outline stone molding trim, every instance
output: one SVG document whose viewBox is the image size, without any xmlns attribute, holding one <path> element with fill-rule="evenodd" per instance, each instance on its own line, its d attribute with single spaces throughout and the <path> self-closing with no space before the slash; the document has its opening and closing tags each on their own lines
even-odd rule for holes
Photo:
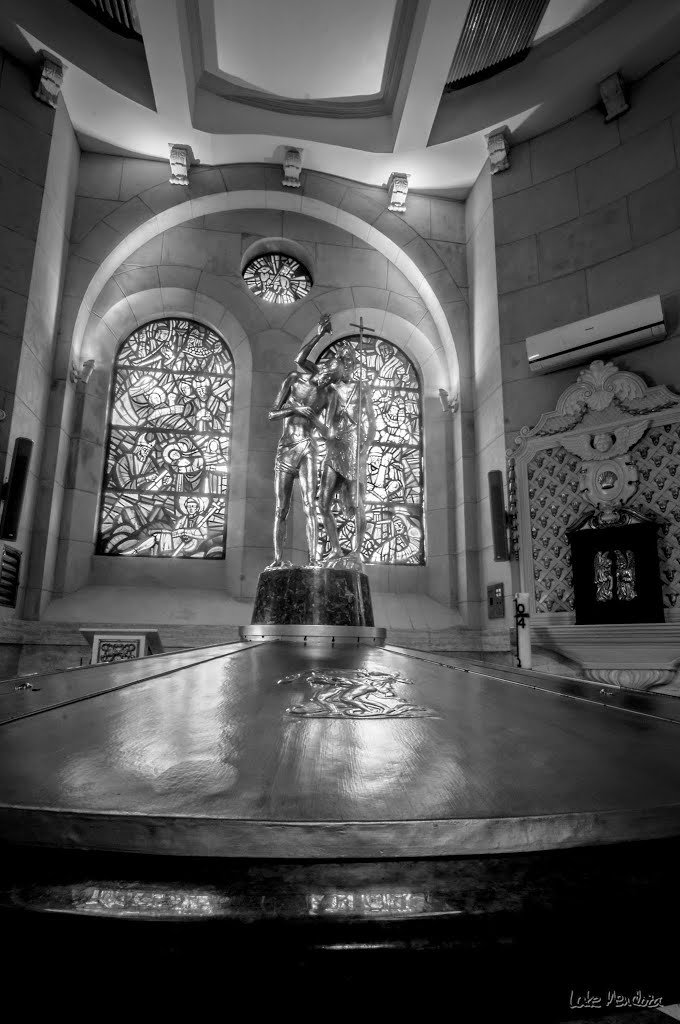
<svg viewBox="0 0 680 1024">
<path fill-rule="evenodd" d="M 516 448 L 508 450 L 508 477 L 513 479 L 515 521 L 514 528 L 520 563 L 520 590 L 531 593 L 531 614 L 539 619 L 544 615 L 563 616 L 565 622 L 573 621 L 573 589 L 567 531 L 594 509 L 629 502 L 632 508 L 659 521 L 659 556 L 666 613 L 672 619 L 680 594 L 680 398 L 663 385 L 648 386 L 640 376 L 598 359 L 578 374 L 577 380 L 562 393 L 554 410 L 544 413 L 533 428 L 524 426 L 515 440 Z M 593 484 L 593 467 L 613 465 L 618 460 L 627 483 L 609 496 Z"/>
</svg>

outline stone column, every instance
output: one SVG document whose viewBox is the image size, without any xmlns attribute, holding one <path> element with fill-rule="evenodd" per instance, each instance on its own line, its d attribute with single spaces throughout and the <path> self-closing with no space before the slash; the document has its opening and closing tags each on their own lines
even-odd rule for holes
<svg viewBox="0 0 680 1024">
<path fill-rule="evenodd" d="M 0 426 L 0 462 L 5 480 L 16 437 L 28 437 L 34 445 L 18 535 L 13 545 L 22 552 L 21 584 L 16 609 L 0 609 L 3 618 L 36 613 L 37 605 L 26 596 L 40 585 L 32 567 L 45 560 L 47 534 L 58 532 L 59 502 L 47 502 L 41 465 L 46 448 L 64 446 L 59 432 L 48 429 L 48 405 L 52 381 L 54 349 L 71 220 L 79 151 L 63 100 L 53 88 L 47 101 L 40 89 L 34 91 L 36 73 L 0 53 L 0 126 L 3 138 L 0 156 L 0 333 L 3 371 L 0 387 L 0 406 L 7 413 Z M 46 508 L 45 520 L 38 529 L 33 521 L 36 508 Z M 62 464 L 67 456 L 67 447 L 62 447 Z"/>
<path fill-rule="evenodd" d="M 494 213 L 490 166 L 486 163 L 467 201 L 468 271 L 470 286 L 474 380 L 474 415 L 466 425 L 474 437 L 476 502 L 470 510 L 477 523 L 478 579 L 468 582 L 468 587 L 477 598 L 477 620 L 482 632 L 502 634 L 494 639 L 507 648 L 512 611 L 510 562 L 495 562 L 492 536 L 488 476 L 489 470 L 501 470 L 506 482 L 504 404 L 499 322 Z M 505 618 L 489 623 L 485 588 L 491 583 L 504 583 L 506 596 Z M 470 493 L 473 489 L 470 485 L 465 493 Z"/>
</svg>

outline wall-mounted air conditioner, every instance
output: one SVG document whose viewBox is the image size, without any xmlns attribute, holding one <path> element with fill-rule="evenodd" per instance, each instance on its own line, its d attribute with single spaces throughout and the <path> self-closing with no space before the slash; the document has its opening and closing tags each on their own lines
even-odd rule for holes
<svg viewBox="0 0 680 1024">
<path fill-rule="evenodd" d="M 613 310 L 536 335 L 527 337 L 526 346 L 530 369 L 536 373 L 546 373 L 627 350 L 644 346 L 663 340 L 667 336 L 660 299 L 658 295 Z"/>
</svg>

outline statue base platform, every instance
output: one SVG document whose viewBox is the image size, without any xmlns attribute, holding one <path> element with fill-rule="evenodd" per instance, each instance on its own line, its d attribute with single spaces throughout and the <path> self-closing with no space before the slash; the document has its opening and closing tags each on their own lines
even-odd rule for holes
<svg viewBox="0 0 680 1024">
<path fill-rule="evenodd" d="M 306 646 L 333 647 L 337 645 L 347 645 L 356 646 L 362 644 L 385 646 L 387 631 L 382 627 L 274 624 L 253 624 L 239 627 L 240 639 L 246 641 L 278 641 L 290 643 L 301 643 Z"/>
<path fill-rule="evenodd" d="M 296 566 L 264 570 L 259 577 L 252 619 L 252 625 L 263 625 L 355 627 L 374 627 L 374 622 L 368 577 L 356 569 Z"/>
</svg>

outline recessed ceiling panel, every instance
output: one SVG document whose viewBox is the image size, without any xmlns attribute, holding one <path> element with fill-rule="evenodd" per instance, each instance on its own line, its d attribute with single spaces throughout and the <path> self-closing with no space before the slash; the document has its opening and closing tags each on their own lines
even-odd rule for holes
<svg viewBox="0 0 680 1024">
<path fill-rule="evenodd" d="M 207 6 L 212 7 L 212 19 L 202 17 L 204 35 L 214 30 L 214 41 L 204 40 L 206 54 L 215 49 L 219 72 L 237 84 L 291 99 L 330 99 L 351 96 L 372 96 L 380 93 L 397 0 L 341 0 L 286 0 L 285 4 L 273 0 L 211 0 L 201 6 L 202 16 Z"/>
</svg>

